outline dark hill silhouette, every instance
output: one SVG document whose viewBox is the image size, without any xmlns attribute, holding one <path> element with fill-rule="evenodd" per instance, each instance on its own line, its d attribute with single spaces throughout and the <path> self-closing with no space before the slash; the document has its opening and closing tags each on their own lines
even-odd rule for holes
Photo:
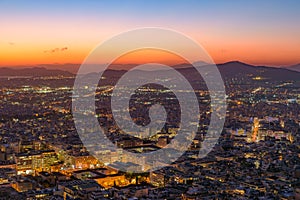
<svg viewBox="0 0 300 200">
<path fill-rule="evenodd" d="M 216 64 L 224 80 L 228 80 L 235 79 L 246 81 L 251 81 L 259 77 L 262 80 L 287 81 L 299 81 L 300 73 L 296 70 L 300 68 L 300 65 L 297 65 L 286 68 L 280 68 L 261 66 L 255 66 L 244 63 L 237 61 L 226 62 L 228 63 Z M 52 69 L 42 67 L 22 68 L 0 68 L 0 76 L 28 76 L 32 77 L 51 76 L 66 76 L 64 77 L 74 76 L 74 74 L 68 71 L 61 70 L 63 65 L 60 68 L 58 64 L 56 67 L 60 69 Z M 129 65 L 119 65 L 112 69 L 106 70 L 105 75 L 109 77 L 118 77 L 126 72 L 125 68 L 129 67 Z M 193 79 L 195 75 L 195 71 L 190 64 L 183 63 L 172 67 L 184 73 L 189 77 Z M 196 66 L 197 67 L 210 67 L 210 64 L 206 64 L 208 65 Z M 137 74 L 143 74 L 145 71 L 140 70 Z M 167 69 L 160 72 L 163 73 L 167 73 Z M 121 69 L 116 71 L 116 68 Z M 131 67 L 133 64 L 130 65 Z M 293 70 L 290 69 L 293 68 Z"/>
<path fill-rule="evenodd" d="M 294 71 L 300 72 L 300 63 L 292 66 L 287 67 L 287 69 Z"/>
<path fill-rule="evenodd" d="M 300 73 L 283 68 L 278 68 L 262 66 L 255 66 L 244 63 L 237 61 L 231 61 L 233 62 L 228 62 L 223 64 L 219 64 L 217 65 L 219 70 L 223 77 L 230 78 L 237 78 L 252 79 L 256 77 L 260 77 L 263 79 L 267 79 L 281 81 L 295 80 L 295 81 L 299 80 Z"/>
</svg>

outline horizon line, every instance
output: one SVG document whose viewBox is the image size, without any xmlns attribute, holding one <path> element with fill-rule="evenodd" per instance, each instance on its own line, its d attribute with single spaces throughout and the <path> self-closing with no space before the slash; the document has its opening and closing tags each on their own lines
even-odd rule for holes
<svg viewBox="0 0 300 200">
<path fill-rule="evenodd" d="M 281 67 L 279 68 L 289 67 L 297 65 L 300 65 L 300 61 L 296 63 L 292 64 L 285 64 L 281 65 L 275 64 L 256 64 L 254 63 L 237 60 L 231 60 L 227 61 L 218 63 L 209 63 L 202 61 L 196 61 L 192 63 L 194 65 L 196 65 L 198 63 L 203 63 L 201 64 L 202 66 L 207 65 L 212 65 L 210 64 L 221 65 L 231 63 L 240 63 L 248 65 L 260 67 L 260 66 L 269 67 Z M 0 68 L 17 68 L 22 67 L 26 68 L 39 67 L 43 67 L 43 65 L 47 65 L 44 67 L 50 66 L 61 65 L 59 66 L 66 65 L 82 65 L 82 63 L 70 63 L 66 62 L 68 63 L 48 63 L 32 64 L 12 65 L 1 65 L 0 63 Z M 109 65 L 141 65 L 141 64 L 131 62 L 133 63 L 113 63 Z M 190 63 L 183 63 L 172 64 L 168 66 L 186 65 L 190 65 L 192 64 Z M 85 64 L 88 65 L 105 65 L 109 63 L 91 63 L 89 64 Z M 146 64 L 161 64 L 159 63 L 143 63 Z"/>
</svg>

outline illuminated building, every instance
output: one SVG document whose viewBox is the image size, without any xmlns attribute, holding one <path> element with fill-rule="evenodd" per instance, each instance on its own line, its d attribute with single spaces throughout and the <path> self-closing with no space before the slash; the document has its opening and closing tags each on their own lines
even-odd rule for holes
<svg viewBox="0 0 300 200">
<path fill-rule="evenodd" d="M 106 188 L 110 188 L 114 186 L 125 186 L 129 184 L 129 181 L 126 179 L 125 174 L 121 173 L 117 173 L 114 171 L 109 170 L 104 168 L 99 168 L 101 169 L 91 170 L 82 170 L 74 172 L 73 175 L 75 177 L 78 179 L 83 180 L 94 180 L 103 187 Z"/>
<path fill-rule="evenodd" d="M 55 152 L 50 150 L 48 151 L 39 152 L 25 153 L 15 154 L 16 166 L 17 174 L 35 174 L 36 172 L 45 171 L 49 171 L 51 170 L 51 166 L 56 164 L 58 161 L 57 156 Z"/>
<path fill-rule="evenodd" d="M 165 185 L 165 176 L 162 172 L 158 171 L 154 172 L 156 171 L 150 173 L 150 183 L 155 186 L 158 187 L 164 187 Z"/>
<path fill-rule="evenodd" d="M 256 142 L 257 138 L 257 136 L 259 128 L 259 119 L 258 118 L 254 118 L 254 120 L 252 128 L 252 142 Z"/>
<path fill-rule="evenodd" d="M 100 161 L 93 156 L 89 155 L 84 155 L 86 156 L 71 156 L 71 163 L 75 169 L 92 169 L 98 167 L 100 167 L 102 164 L 99 162 Z"/>
</svg>

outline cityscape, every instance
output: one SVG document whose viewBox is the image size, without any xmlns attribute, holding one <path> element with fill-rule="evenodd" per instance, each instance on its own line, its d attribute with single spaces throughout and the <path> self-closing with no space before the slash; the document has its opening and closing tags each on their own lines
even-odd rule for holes
<svg viewBox="0 0 300 200">
<path fill-rule="evenodd" d="M 66 15 L 74 15 L 72 11 L 80 11 L 77 15 L 91 20 L 105 15 L 98 15 L 93 6 L 106 13 L 118 3 L 83 2 L 51 3 L 4 1 L 0 3 L 0 25 L 8 28 L 1 34 L 0 85 L 0 199 L 94 200 L 111 199 L 121 200 L 150 199 L 187 200 L 210 199 L 281 199 L 285 200 L 300 199 L 300 61 L 299 28 L 293 26 L 293 30 L 282 31 L 282 43 L 275 32 L 270 38 L 272 45 L 266 47 L 266 52 L 258 44 L 255 48 L 246 42 L 240 42 L 240 51 L 232 50 L 223 41 L 217 54 L 207 37 L 201 40 L 212 58 L 208 60 L 196 60 L 192 62 L 172 52 L 145 50 L 131 52 L 116 59 L 106 69 L 102 67 L 108 60 L 86 65 L 91 48 L 95 35 L 75 29 L 78 24 L 88 24 L 79 21 L 73 24 L 63 23 L 76 21 L 62 14 L 61 6 L 70 6 L 66 11 Z M 133 28 L 151 26 L 165 26 L 164 22 L 175 24 L 168 27 L 176 29 L 175 22 L 179 18 L 171 13 L 188 8 L 195 12 L 192 6 L 217 6 L 217 12 L 227 8 L 226 1 L 217 3 L 168 2 L 177 6 L 170 6 L 167 2 L 144 3 L 132 1 L 132 8 L 125 7 L 117 11 L 125 15 L 124 19 L 118 15 L 111 21 L 104 18 L 116 28 L 118 24 L 115 19 L 130 24 L 113 32 L 105 32 L 105 38 Z M 258 2 L 250 5 L 246 0 L 243 5 L 251 10 L 256 9 L 263 22 L 256 18 L 257 25 L 249 25 L 263 29 L 263 25 L 273 30 L 279 26 L 289 27 L 283 22 L 288 19 L 299 21 L 299 12 L 294 13 L 300 5 L 297 1 L 277 2 Z M 62 31 L 50 38 L 44 30 L 36 30 L 40 22 L 35 15 L 41 15 L 45 24 L 52 26 L 52 22 L 57 22 Z M 222 80 L 215 82 L 216 87 L 224 85 L 224 96 L 215 93 L 207 81 L 212 67 L 217 70 Z M 134 12 L 138 8 L 158 9 L 156 14 L 146 12 L 138 21 L 134 21 L 136 27 L 131 27 L 131 17 L 138 18 L 142 11 Z M 233 42 L 241 40 L 258 41 L 269 38 L 234 38 L 234 33 L 224 30 L 224 34 Z M 179 17 L 181 22 L 203 16 L 197 12 Z M 220 131 L 210 130 L 215 118 L 223 122 Z M 93 101 L 94 113 L 82 106 L 91 96 Z M 147 15 L 161 18 L 163 22 L 157 24 L 148 20 Z M 78 41 L 83 33 L 91 40 L 85 45 Z M 237 11 L 247 24 L 253 22 L 247 15 Z M 237 18 L 234 23 L 243 36 L 243 26 Z M 117 88 L 122 76 L 130 85 Z M 125 100 L 127 107 L 115 107 L 115 103 Z M 236 8 L 245 8 L 240 3 L 227 1 Z M 152 63 L 160 63 L 170 66 L 167 70 Z M 170 10 L 164 16 L 158 5 Z M 270 34 L 267 30 L 257 30 L 259 35 Z M 150 70 L 135 68 L 146 63 Z M 188 45 L 179 43 L 179 47 L 189 51 Z M 184 79 L 188 80 L 190 87 L 182 87 Z M 152 127 L 156 117 L 161 127 Z M 220 115 L 223 105 L 227 104 L 224 116 Z M 23 16 L 26 29 L 21 22 L 15 22 Z M 74 28 L 69 33 L 62 25 Z M 36 31 L 45 34 L 41 38 L 35 35 Z M 98 81 L 93 89 L 90 79 Z M 277 24 L 267 17 L 280 19 Z M 132 129 L 132 122 L 142 130 Z M 92 117 L 97 121 L 97 127 L 91 122 Z M 80 73 L 84 67 L 90 68 L 84 73 Z M 183 96 L 186 105 L 181 102 L 179 96 Z M 209 27 L 208 34 L 216 34 Z M 115 50 L 109 47 L 107 55 Z M 48 11 L 55 12 L 57 16 L 50 15 Z M 248 54 L 257 48 L 258 53 Z M 14 30 L 24 30 L 24 35 Z M 220 17 L 229 15 L 220 12 Z M 11 15 L 5 8 L 13 10 Z M 188 122 L 186 126 L 181 125 L 183 121 Z M 123 93 L 115 96 L 117 90 Z M 181 74 L 178 79 L 174 72 Z M 90 27 L 90 31 L 100 31 Z M 190 29 L 191 37 L 195 33 Z M 84 93 L 76 93 L 76 89 Z M 66 21 L 60 22 L 59 17 Z M 77 88 L 78 81 L 82 84 Z M 138 87 L 132 87 L 145 82 Z M 124 115 L 122 109 L 128 113 Z M 99 129 L 104 136 L 100 136 Z"/>
</svg>

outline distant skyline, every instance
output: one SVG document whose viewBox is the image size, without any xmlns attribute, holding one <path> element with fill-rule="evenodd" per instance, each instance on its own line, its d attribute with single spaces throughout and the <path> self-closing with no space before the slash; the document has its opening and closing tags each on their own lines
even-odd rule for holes
<svg viewBox="0 0 300 200">
<path fill-rule="evenodd" d="M 2 28 L 0 34 L 0 66 L 30 65 L 47 64 L 82 63 L 86 56 L 100 43 L 118 33 L 142 27 L 158 27 L 176 30 L 194 39 L 208 51 L 215 63 L 222 63 L 235 60 L 255 65 L 265 65 L 274 66 L 291 65 L 299 63 L 300 47 L 300 28 L 299 24 L 300 14 L 300 1 L 295 0 L 285 1 L 276 0 L 272 1 L 155 1 L 148 2 L 138 1 L 53 1 L 17 1 L 1 0 L 0 5 L 0 24 Z M 124 63 L 134 63 L 134 56 L 131 60 L 125 59 Z M 99 63 L 105 63 L 105 60 L 99 60 Z M 164 59 L 172 63 L 168 57 Z M 159 61 L 164 61 L 160 56 Z"/>
</svg>

